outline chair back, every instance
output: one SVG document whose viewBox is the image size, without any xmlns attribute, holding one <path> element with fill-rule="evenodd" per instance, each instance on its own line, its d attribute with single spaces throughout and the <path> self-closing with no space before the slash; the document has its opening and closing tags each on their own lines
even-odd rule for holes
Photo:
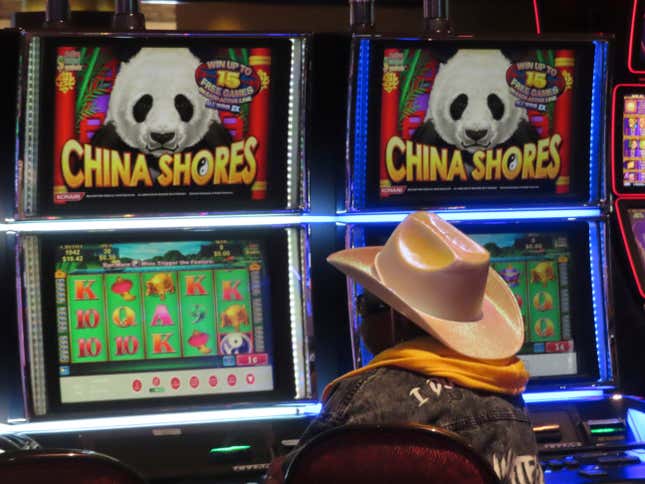
<svg viewBox="0 0 645 484">
<path fill-rule="evenodd" d="M 57 482 L 69 484 L 145 484 L 146 481 L 133 470 L 119 461 L 106 455 L 84 450 L 41 449 L 9 452 L 0 456 L 0 483 L 39 484 L 53 482 Z"/>
<path fill-rule="evenodd" d="M 372 484 L 388 483 L 461 484 L 498 484 L 499 480 L 489 464 L 458 435 L 438 428 L 411 424 L 374 426 L 359 425 L 341 426 L 319 434 L 305 445 L 296 455 L 289 466 L 285 478 L 285 484 L 305 483 L 309 484 L 326 483 L 341 484 L 345 483 L 368 482 Z"/>
</svg>

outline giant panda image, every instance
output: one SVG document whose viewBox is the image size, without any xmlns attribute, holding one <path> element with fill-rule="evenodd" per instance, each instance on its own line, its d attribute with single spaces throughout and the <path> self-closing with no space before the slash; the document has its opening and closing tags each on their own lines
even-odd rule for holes
<svg viewBox="0 0 645 484">
<path fill-rule="evenodd" d="M 516 106 L 514 97 L 506 80 L 506 73 L 511 64 L 510 60 L 499 50 L 473 49 L 461 49 L 445 62 L 440 65 L 433 84 L 424 123 L 415 132 L 412 137 L 414 141 L 442 148 L 450 146 L 462 150 L 466 162 L 470 161 L 474 152 L 499 147 L 520 146 L 526 143 L 538 141 L 538 131 L 529 123 L 526 109 Z"/>
<path fill-rule="evenodd" d="M 92 145 L 123 151 L 140 152 L 148 155 L 149 167 L 154 171 L 156 167 L 155 160 L 165 153 L 170 154 L 228 145 L 232 142 L 230 134 L 222 125 L 217 111 L 206 106 L 206 98 L 199 93 L 194 73 L 201 61 L 187 48 L 142 48 L 127 61 L 122 62 L 111 92 L 105 124 L 93 135 Z"/>
</svg>

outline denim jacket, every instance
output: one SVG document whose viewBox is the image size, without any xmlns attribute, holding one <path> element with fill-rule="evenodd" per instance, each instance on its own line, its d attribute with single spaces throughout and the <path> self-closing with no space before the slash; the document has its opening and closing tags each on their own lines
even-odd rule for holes
<svg viewBox="0 0 645 484">
<path fill-rule="evenodd" d="M 525 405 L 521 396 L 514 397 L 477 391 L 458 386 L 445 379 L 428 377 L 407 370 L 391 367 L 380 367 L 342 380 L 333 387 L 320 415 L 308 427 L 299 443 L 303 444 L 317 434 L 328 429 L 345 424 L 376 424 L 412 422 L 440 427 L 459 434 L 479 453 L 488 460 L 503 484 L 544 484 L 543 475 L 537 457 L 537 446 Z"/>
</svg>

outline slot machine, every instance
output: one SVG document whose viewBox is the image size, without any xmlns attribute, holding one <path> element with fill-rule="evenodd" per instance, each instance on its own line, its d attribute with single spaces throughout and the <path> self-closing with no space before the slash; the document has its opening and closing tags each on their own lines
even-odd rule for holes
<svg viewBox="0 0 645 484">
<path fill-rule="evenodd" d="M 616 66 L 616 82 L 612 94 L 611 125 L 611 179 L 614 211 L 612 218 L 615 228 L 617 275 L 621 277 L 616 286 L 617 297 L 622 303 L 617 308 L 617 315 L 625 323 L 619 328 L 625 335 L 623 348 L 624 352 L 623 363 L 626 382 L 640 395 L 645 391 L 639 369 L 642 364 L 642 353 L 638 343 L 643 333 L 643 285 L 639 235 L 642 199 L 642 167 L 640 147 L 641 139 L 642 98 L 645 87 L 641 81 L 645 67 L 642 44 L 643 26 L 643 3 L 634 0 L 626 6 L 627 27 L 624 54 Z"/>
<path fill-rule="evenodd" d="M 13 245 L 18 248 L 25 308 L 22 337 L 29 352 L 25 378 L 28 423 L 13 425 L 15 432 L 25 432 L 45 446 L 87 448 L 101 451 L 125 461 L 150 478 L 187 475 L 208 476 L 230 472 L 259 471 L 283 441 L 297 437 L 308 414 L 315 413 L 317 406 L 307 399 L 307 385 L 302 290 L 297 275 L 302 270 L 300 254 L 302 231 L 298 226 L 215 228 L 182 231 L 153 229 L 122 231 L 110 230 L 19 233 Z"/>
<path fill-rule="evenodd" d="M 506 280 L 516 296 L 525 321 L 525 343 L 519 354 L 532 376 L 525 395 L 536 434 L 546 482 L 621 482 L 644 479 L 641 399 L 623 395 L 619 386 L 611 269 L 608 248 L 611 232 L 609 217 L 605 113 L 608 108 L 608 69 L 610 38 L 596 35 L 487 37 L 450 36 L 443 25 L 430 39 L 361 35 L 354 36 L 346 209 L 344 216 L 346 248 L 383 244 L 399 221 L 412 210 L 431 209 L 452 222 L 490 251 L 492 267 Z M 360 339 L 361 320 L 354 302 L 364 288 L 348 283 L 348 301 L 354 365 L 359 368 L 373 357 Z M 502 464 L 516 473 L 517 483 L 534 471 L 518 460 L 509 459 Z"/>
<path fill-rule="evenodd" d="M 59 28 L 23 32 L 17 189 L 10 218 L 5 225 L 7 258 L 17 274 L 16 386 L 5 432 L 26 433 L 45 446 L 97 450 L 120 459 L 150 479 L 195 478 L 257 479 L 273 457 L 292 448 L 310 419 L 317 414 L 311 298 L 311 234 L 317 218 L 310 215 L 305 156 L 309 64 L 313 38 L 305 34 L 201 33 L 133 31 L 143 20 L 134 12 L 124 17 L 117 14 L 113 24 L 121 33 L 77 33 L 64 29 L 64 14 Z"/>
</svg>

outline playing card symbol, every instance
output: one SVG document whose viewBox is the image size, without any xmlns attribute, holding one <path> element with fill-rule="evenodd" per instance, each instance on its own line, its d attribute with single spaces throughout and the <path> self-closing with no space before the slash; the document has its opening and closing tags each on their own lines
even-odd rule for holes
<svg viewBox="0 0 645 484">
<path fill-rule="evenodd" d="M 128 327 L 135 325 L 135 312 L 131 308 L 124 306 L 119 306 L 113 311 L 112 315 L 112 319 L 115 325 L 123 328 Z"/>
<path fill-rule="evenodd" d="M 150 325 L 153 326 L 169 326 L 174 324 L 170 314 L 166 305 L 159 304 L 155 309 Z"/>
</svg>

